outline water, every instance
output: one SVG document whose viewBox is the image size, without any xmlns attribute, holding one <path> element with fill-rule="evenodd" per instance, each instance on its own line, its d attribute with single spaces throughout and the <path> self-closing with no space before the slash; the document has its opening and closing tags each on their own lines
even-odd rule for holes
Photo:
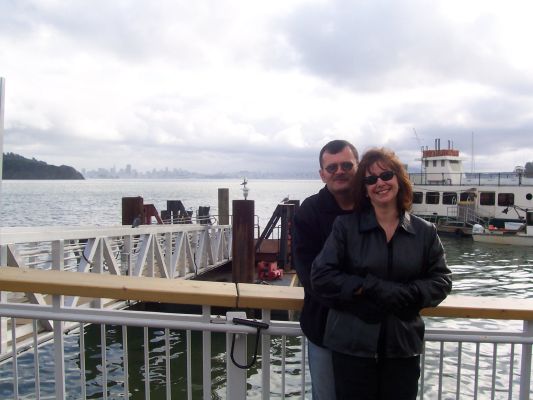
<svg viewBox="0 0 533 400">
<path fill-rule="evenodd" d="M 127 196 L 143 196 L 145 203 L 153 203 L 159 211 L 166 208 L 166 200 L 181 200 L 187 208 L 195 210 L 200 206 L 210 206 L 212 215 L 217 215 L 218 188 L 229 188 L 230 200 L 243 199 L 240 180 L 90 180 L 86 181 L 2 181 L 0 226 L 85 225 L 116 225 L 121 223 L 121 198 Z M 453 272 L 453 294 L 521 298 L 533 298 L 533 248 L 489 245 L 474 242 L 469 238 L 442 237 L 448 262 Z M 255 210 L 261 226 L 265 226 L 278 202 L 287 196 L 291 199 L 302 200 L 322 187 L 320 180 L 251 180 L 248 185 L 250 189 L 249 199 L 255 200 Z M 100 368 L 100 331 L 97 326 L 86 327 L 87 394 L 91 398 L 101 398 L 101 384 L 97 372 Z M 108 327 L 107 340 L 110 398 L 121 398 L 122 366 L 121 327 Z M 142 347 L 143 331 L 129 327 L 130 389 L 133 399 L 144 399 Z M 164 398 L 164 330 L 150 330 L 150 367 L 154 399 Z M 184 396 L 185 364 L 184 332 L 171 332 L 171 364 L 173 393 Z M 78 334 L 71 334 L 66 340 L 66 356 L 69 398 L 79 398 L 79 363 Z M 213 335 L 213 398 L 224 398 L 225 378 L 224 352 L 225 344 L 223 335 Z M 427 322 L 430 327 L 501 329 L 521 329 L 521 323 L 517 321 L 503 322 L 492 320 L 479 321 L 431 319 Z M 287 344 L 288 352 L 286 376 L 288 392 L 299 386 L 299 372 L 300 340 L 292 339 Z M 49 367 L 53 361 L 50 346 L 43 346 L 39 351 L 44 398 L 53 398 L 53 372 Z M 33 353 L 28 353 L 19 358 L 19 369 L 22 373 L 20 390 L 23 398 L 33 398 Z M 193 332 L 193 398 L 199 397 L 201 392 L 201 367 L 200 336 Z M 10 398 L 12 393 L 10 363 L 0 365 L 0 398 Z M 249 372 L 248 398 L 259 398 L 260 372 L 253 369 Z M 473 398 L 473 371 L 463 373 L 461 398 Z M 481 362 L 490 365 L 492 346 L 482 346 L 479 353 L 484 357 Z M 482 373 L 479 393 L 490 388 L 491 378 Z M 281 338 L 274 338 L 272 342 L 273 359 L 281 350 Z M 507 372 L 503 363 L 504 370 L 498 372 L 499 380 L 496 386 L 505 388 Z M 477 349 L 464 346 L 463 359 L 473 358 Z M 426 372 L 427 377 L 438 373 L 438 360 Z M 454 394 L 455 382 L 448 384 L 444 381 L 444 390 Z M 279 385 L 279 375 L 272 373 L 272 390 Z M 454 376 L 454 366 L 445 366 L 445 376 Z M 504 357 L 511 350 L 506 347 L 499 349 L 498 358 Z M 273 370 L 279 372 L 282 363 L 273 360 Z M 435 387 L 425 389 L 429 398 L 433 398 Z M 445 351 L 452 356 L 458 352 L 453 346 Z M 427 357 L 431 358 L 434 349 L 430 346 Z"/>
<path fill-rule="evenodd" d="M 159 211 L 166 209 L 166 200 L 181 200 L 185 207 L 196 211 L 199 206 L 210 206 L 211 215 L 218 215 L 218 188 L 228 188 L 230 201 L 243 198 L 241 180 L 96 180 L 74 181 L 2 181 L 0 226 L 84 225 L 94 225 L 105 226 L 121 224 L 121 197 L 141 196 L 146 204 L 153 203 Z M 249 190 L 248 199 L 255 201 L 255 214 L 259 216 L 263 227 L 279 202 L 287 196 L 291 199 L 302 200 L 322 187 L 321 180 L 253 180 L 248 183 Z"/>
</svg>

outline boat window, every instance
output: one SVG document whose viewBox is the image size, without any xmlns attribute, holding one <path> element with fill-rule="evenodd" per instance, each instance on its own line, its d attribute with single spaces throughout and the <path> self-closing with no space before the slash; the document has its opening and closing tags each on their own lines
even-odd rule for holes
<svg viewBox="0 0 533 400">
<path fill-rule="evenodd" d="M 465 201 L 469 201 L 471 202 L 475 200 L 475 193 L 473 192 L 464 192 L 460 193 L 460 201 L 465 202 Z"/>
<path fill-rule="evenodd" d="M 421 192 L 414 192 L 413 195 L 413 203 L 416 204 L 422 204 L 423 200 L 423 193 Z"/>
<path fill-rule="evenodd" d="M 425 160 L 425 167 L 428 167 L 429 165 L 429 161 L 427 160 Z"/>
<path fill-rule="evenodd" d="M 441 166 L 444 167 L 445 165 L 445 160 L 441 160 Z"/>
<path fill-rule="evenodd" d="M 426 204 L 439 204 L 440 197 L 440 193 L 438 192 L 427 192 L 426 195 Z"/>
<path fill-rule="evenodd" d="M 442 203 L 446 205 L 450 205 L 457 204 L 457 193 L 453 192 L 444 192 L 443 194 L 443 198 Z"/>
<path fill-rule="evenodd" d="M 480 205 L 490 206 L 494 206 L 495 204 L 495 192 L 481 192 L 480 195 Z"/>
<path fill-rule="evenodd" d="M 433 160 L 433 167 L 436 167 L 437 165 L 437 161 L 435 160 Z"/>
<path fill-rule="evenodd" d="M 514 193 L 499 193 L 498 196 L 498 206 L 505 206 L 503 207 L 514 205 Z"/>
</svg>

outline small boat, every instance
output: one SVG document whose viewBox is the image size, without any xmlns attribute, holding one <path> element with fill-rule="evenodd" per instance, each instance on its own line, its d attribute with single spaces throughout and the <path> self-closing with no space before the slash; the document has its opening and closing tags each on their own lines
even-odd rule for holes
<svg viewBox="0 0 533 400">
<path fill-rule="evenodd" d="M 450 218 L 446 218 L 444 219 L 439 219 L 436 224 L 437 230 L 439 234 L 449 235 L 453 235 L 459 237 L 471 236 L 472 234 L 473 224 L 469 222 Z"/>
<path fill-rule="evenodd" d="M 526 221 L 521 225 L 519 229 L 500 229 L 492 227 L 485 228 L 480 225 L 474 225 L 472 232 L 472 237 L 474 241 L 483 243 L 522 246 L 533 246 L 533 210 L 526 210 Z"/>
</svg>

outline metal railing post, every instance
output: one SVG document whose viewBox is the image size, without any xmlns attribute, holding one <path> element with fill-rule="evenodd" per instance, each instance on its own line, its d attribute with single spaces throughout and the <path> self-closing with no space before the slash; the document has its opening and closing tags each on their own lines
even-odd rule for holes
<svg viewBox="0 0 533 400">
<path fill-rule="evenodd" d="M 230 355 L 232 347 L 232 342 L 233 336 L 235 336 L 235 340 L 233 356 L 236 361 L 242 365 L 246 364 L 247 350 L 247 338 L 245 334 L 229 333 L 226 336 L 226 356 L 227 380 L 226 399 L 246 399 L 246 370 L 237 367 L 232 361 Z M 246 319 L 246 312 L 228 312 L 226 315 L 227 323 L 229 324 L 233 323 L 233 318 L 241 318 Z"/>
<path fill-rule="evenodd" d="M 531 371 L 532 353 L 532 344 L 523 344 L 522 347 L 521 365 L 520 384 L 520 393 L 519 400 L 530 400 Z M 533 321 L 524 321 L 523 326 L 523 332 L 525 337 L 533 337 Z"/>
<path fill-rule="evenodd" d="M 7 318 L 0 316 L 0 354 L 4 354 L 7 350 Z M 0 244 L 0 267 L 7 266 L 7 245 Z M 7 302 L 7 292 L 4 291 L 0 291 L 0 303 Z"/>
<path fill-rule="evenodd" d="M 262 400 L 268 400 L 270 397 L 270 367 L 271 365 L 270 354 L 271 336 L 264 334 L 261 339 L 262 344 L 261 351 L 261 359 L 262 381 Z M 271 314 L 270 310 L 264 309 L 262 311 L 262 321 L 269 324 L 271 321 Z"/>
<path fill-rule="evenodd" d="M 203 380 L 203 400 L 210 400 L 211 398 L 211 332 L 206 331 L 202 331 L 202 341 L 203 345 L 202 350 L 202 358 Z M 211 306 L 202 306 L 202 318 L 203 322 L 209 323 L 211 319 Z"/>
<path fill-rule="evenodd" d="M 66 399 L 65 384 L 65 372 L 64 349 L 63 329 L 64 323 L 60 320 L 53 320 L 54 351 L 55 381 L 56 399 Z M 52 269 L 60 271 L 64 269 L 64 240 L 56 240 L 52 242 Z M 52 295 L 52 304 L 58 313 L 63 306 L 63 295 Z"/>
</svg>

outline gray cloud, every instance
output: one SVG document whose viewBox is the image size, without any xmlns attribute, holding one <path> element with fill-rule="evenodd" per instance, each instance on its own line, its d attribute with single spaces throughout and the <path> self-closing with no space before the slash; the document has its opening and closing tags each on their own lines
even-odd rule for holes
<svg viewBox="0 0 533 400">
<path fill-rule="evenodd" d="M 526 61 L 508 55 L 529 53 L 529 43 L 521 48 L 500 37 L 501 20 L 497 14 L 479 11 L 474 18 L 458 21 L 444 15 L 435 4 L 419 0 L 386 1 L 338 0 L 277 5 L 251 4 L 245 1 L 147 2 L 72 1 L 66 2 L 20 1 L 3 1 L 0 14 L 0 68 L 0 75 L 7 77 L 6 129 L 3 149 L 50 162 L 68 163 L 78 168 L 131 164 L 142 170 L 167 167 L 210 172 L 244 169 L 316 171 L 316 155 L 325 142 L 338 136 L 353 141 L 361 151 L 376 144 L 392 147 L 412 165 L 420 147 L 412 131 L 415 127 L 423 144 L 432 146 L 434 138 L 451 139 L 467 156 L 470 151 L 471 132 L 475 132 L 477 154 L 506 168 L 528 161 L 525 149 L 533 147 L 528 139 L 533 128 L 533 75 Z"/>
</svg>

